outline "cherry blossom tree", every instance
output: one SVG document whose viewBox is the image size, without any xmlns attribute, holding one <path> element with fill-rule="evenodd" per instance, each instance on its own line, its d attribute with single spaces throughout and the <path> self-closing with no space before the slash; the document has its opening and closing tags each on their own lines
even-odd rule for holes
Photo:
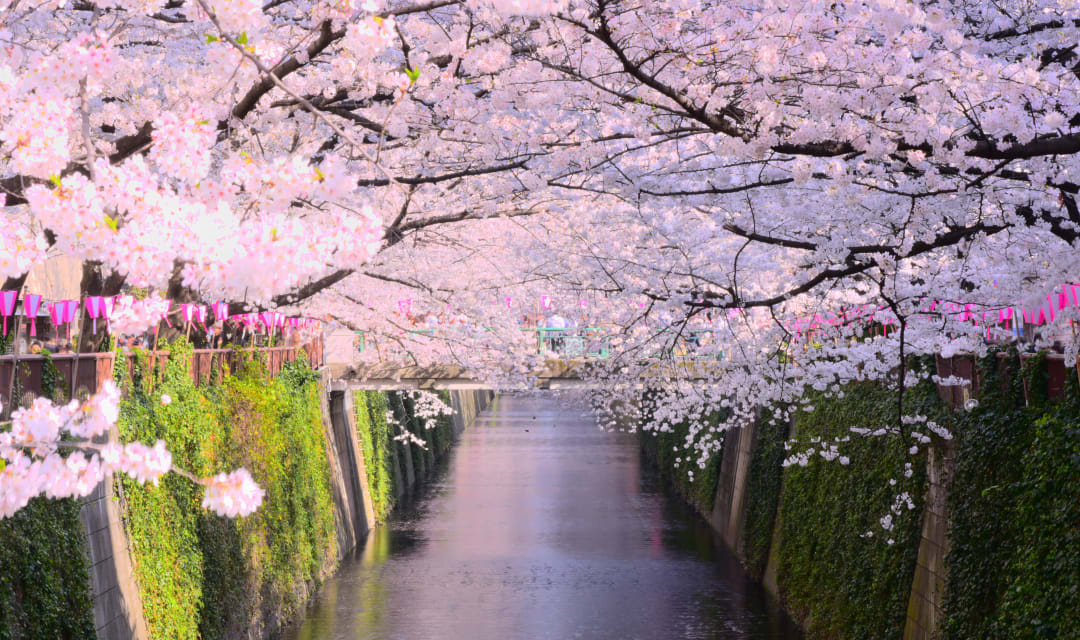
<svg viewBox="0 0 1080 640">
<path fill-rule="evenodd" d="M 517 324 L 541 296 L 608 333 L 614 357 L 589 367 L 608 408 L 638 394 L 643 376 L 666 389 L 657 426 L 723 406 L 731 417 L 688 443 L 702 456 L 717 448 L 717 433 L 751 419 L 758 405 L 798 403 L 807 388 L 836 392 L 849 380 L 883 380 L 898 389 L 895 430 L 909 440 L 920 427 L 905 410 L 903 391 L 920 376 L 906 367 L 910 355 L 982 350 L 987 329 L 1001 330 L 1006 309 L 1037 306 L 1077 279 L 1078 63 L 1074 49 L 1080 16 L 1074 2 L 757 1 L 749 3 L 657 1 L 252 0 L 0 3 L 0 182 L 5 197 L 0 274 L 16 289 L 29 268 L 55 253 L 85 260 L 85 293 L 113 295 L 126 285 L 150 288 L 174 300 L 228 300 L 233 311 L 277 308 L 327 316 L 378 336 L 376 358 L 463 363 L 483 379 L 524 384 L 547 357 Z M 1040 340 L 1061 340 L 1071 361 L 1077 348 L 1063 321 L 1076 318 L 1071 304 Z M 708 329 L 695 354 L 713 356 L 708 367 L 675 357 L 691 332 Z M 429 314 L 458 318 L 452 331 L 416 334 L 413 320 Z"/>
</svg>

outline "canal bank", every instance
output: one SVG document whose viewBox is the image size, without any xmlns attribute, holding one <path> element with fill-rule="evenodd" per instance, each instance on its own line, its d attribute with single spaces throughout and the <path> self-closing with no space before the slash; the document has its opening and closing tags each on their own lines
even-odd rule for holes
<svg viewBox="0 0 1080 640">
<path fill-rule="evenodd" d="M 522 640 L 700 638 L 794 640 L 801 637 L 795 625 L 775 605 L 760 586 L 751 581 L 707 524 L 661 485 L 656 471 L 644 464 L 634 436 L 601 431 L 587 410 L 546 395 L 503 395 L 465 432 L 416 499 L 402 502 L 384 527 L 379 527 L 314 597 L 303 621 L 286 631 L 281 640 L 313 640 L 317 638 Z"/>
<path fill-rule="evenodd" d="M 938 358 L 918 364 L 941 378 L 963 378 L 965 384 L 945 386 L 927 379 L 906 393 L 906 412 L 923 416 L 953 434 L 948 440 L 935 436 L 913 456 L 910 443 L 898 437 L 849 438 L 853 428 L 873 432 L 895 419 L 896 395 L 878 384 L 850 383 L 837 398 L 811 392 L 807 406 L 780 420 L 766 408 L 744 426 L 724 432 L 722 445 L 702 468 L 682 457 L 687 424 L 666 425 L 664 432 L 644 431 L 638 436 L 647 456 L 664 471 L 666 482 L 705 518 L 754 577 L 762 582 L 802 624 L 809 638 L 899 640 L 1050 637 L 1080 639 L 1080 590 L 1076 589 L 1080 552 L 1074 525 L 1080 515 L 1080 391 L 1075 370 L 1066 370 L 1060 356 L 995 352 L 978 361 L 970 357 Z M 818 443 L 838 441 L 849 464 L 829 462 L 812 452 L 806 464 L 781 465 L 785 457 Z M 894 510 L 898 494 L 910 495 L 911 504 Z M 880 520 L 889 514 L 893 525 L 886 531 Z M 647 394 L 640 411 L 648 421 Z M 788 439 L 803 443 L 786 452 Z"/>
<path fill-rule="evenodd" d="M 126 477 L 111 478 L 83 501 L 36 499 L 22 512 L 0 522 L 0 638 L 96 640 L 256 640 L 269 637 L 303 610 L 307 600 L 381 520 L 375 511 L 368 468 L 361 442 L 366 433 L 357 419 L 377 417 L 387 426 L 379 447 L 417 465 L 408 475 L 402 474 L 391 487 L 397 496 L 413 492 L 448 449 L 455 433 L 460 433 L 491 400 L 490 390 L 445 391 L 439 397 L 457 410 L 453 416 L 425 414 L 422 396 L 409 392 L 379 392 L 366 396 L 398 410 L 373 412 L 365 403 L 358 408 L 352 391 L 334 390 L 326 370 L 314 368 L 295 350 L 195 352 L 180 341 L 151 360 L 146 353 L 119 354 L 102 379 L 115 378 L 123 390 L 119 421 L 108 437 L 113 440 L 169 441 L 174 463 L 202 477 L 243 465 L 267 493 L 262 507 L 249 517 L 230 519 L 217 516 L 201 507 L 202 488 L 183 478 L 168 476 L 157 485 L 142 485 Z"/>
</svg>

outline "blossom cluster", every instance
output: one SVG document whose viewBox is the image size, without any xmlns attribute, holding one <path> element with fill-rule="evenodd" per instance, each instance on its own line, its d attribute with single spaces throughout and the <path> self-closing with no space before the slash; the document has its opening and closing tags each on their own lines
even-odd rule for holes
<svg viewBox="0 0 1080 640">
<path fill-rule="evenodd" d="M 454 411 L 453 408 L 447 405 L 441 400 L 437 394 L 428 391 L 419 390 L 409 392 L 409 396 L 413 400 L 414 406 L 414 415 L 422 421 L 422 425 L 425 430 L 429 430 L 435 427 L 438 417 L 453 415 Z"/>
<path fill-rule="evenodd" d="M 101 391 L 82 402 L 74 400 L 64 405 L 55 405 L 46 398 L 36 398 L 31 405 L 12 412 L 11 429 L 0 434 L 0 518 L 9 517 L 26 505 L 30 499 L 41 495 L 51 498 L 83 497 L 92 493 L 102 480 L 117 473 L 124 473 L 139 482 L 157 484 L 162 476 L 174 469 L 171 455 L 163 440 L 152 445 L 136 442 L 122 444 L 111 441 L 99 445 L 96 441 L 109 431 L 119 417 L 120 392 L 112 381 L 107 381 Z M 222 515 L 234 516 L 250 514 L 260 505 L 263 493 L 244 469 L 203 481 L 208 486 L 204 505 Z"/>
<path fill-rule="evenodd" d="M 44 238 L 23 225 L 12 224 L 0 226 L 0 278 L 9 278 L 19 276 L 27 272 L 36 264 L 44 260 L 46 256 L 46 243 Z"/>
<path fill-rule="evenodd" d="M 170 302 L 156 294 L 140 301 L 131 296 L 118 296 L 109 315 L 109 328 L 112 333 L 125 336 L 138 335 L 156 327 L 169 308 Z"/>
<path fill-rule="evenodd" d="M 157 165 L 168 174 L 195 184 L 204 177 L 210 169 L 212 144 L 215 136 L 214 126 L 193 106 L 181 112 L 174 110 L 164 112 L 153 123 L 153 145 L 150 151 L 150 157 Z"/>
<path fill-rule="evenodd" d="M 254 480 L 246 469 L 241 468 L 230 473 L 222 473 L 204 481 L 206 488 L 202 503 L 203 507 L 207 508 L 222 516 L 233 517 L 250 515 L 260 506 L 265 493 Z"/>
</svg>

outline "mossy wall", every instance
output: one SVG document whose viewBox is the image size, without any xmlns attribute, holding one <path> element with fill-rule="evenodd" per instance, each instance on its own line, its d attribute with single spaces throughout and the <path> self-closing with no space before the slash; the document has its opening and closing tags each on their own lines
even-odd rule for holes
<svg viewBox="0 0 1080 640">
<path fill-rule="evenodd" d="M 94 640 L 95 634 L 85 543 L 85 534 L 79 516 L 79 505 L 72 499 L 56 500 L 36 498 L 10 518 L 0 519 L 0 640 Z"/>
<path fill-rule="evenodd" d="M 1016 353 L 1009 353 L 1000 363 L 992 356 L 982 362 L 983 392 L 977 408 L 958 417 L 954 479 L 948 507 L 950 514 L 943 636 L 946 640 L 1038 638 L 1080 639 L 1080 399 L 1075 370 L 1068 370 L 1063 400 L 1049 401 L 1045 368 L 1039 357 L 1028 361 L 1022 371 Z M 1026 381 L 1029 405 L 1023 401 Z"/>
<path fill-rule="evenodd" d="M 368 484 L 377 522 L 385 521 L 400 497 L 410 490 L 403 457 L 408 456 L 417 477 L 414 482 L 431 472 L 453 443 L 453 431 L 451 415 L 438 416 L 432 429 L 425 428 L 424 420 L 416 415 L 415 405 L 408 392 L 366 390 L 354 392 L 355 423 L 366 466 Z M 415 443 L 408 445 L 394 439 L 397 428 L 407 430 L 426 443 L 423 447 Z M 452 402 L 450 391 L 437 392 L 441 401 L 449 407 Z M 398 426 L 390 425 L 388 414 Z"/>
<path fill-rule="evenodd" d="M 162 376 L 151 379 L 141 361 L 126 386 L 119 424 L 122 440 L 168 441 L 175 464 L 201 477 L 245 466 L 266 492 L 263 504 L 254 515 L 236 519 L 221 518 L 201 508 L 202 488 L 171 473 L 156 487 L 122 479 L 118 486 L 144 613 L 152 638 L 193 639 L 260 637 L 294 615 L 311 592 L 337 562 L 333 499 L 316 374 L 303 362 L 288 364 L 279 376 L 271 378 L 256 360 L 213 384 L 195 388 L 189 370 L 188 346 L 182 342 L 171 345 L 172 354 Z M 162 406 L 161 394 L 170 395 L 172 404 Z"/>
<path fill-rule="evenodd" d="M 119 354 L 116 372 L 127 372 L 130 362 L 134 376 L 116 376 L 124 391 L 118 428 L 122 441 L 167 441 L 176 465 L 201 477 L 245 466 L 267 493 L 257 513 L 240 519 L 219 518 L 201 507 L 202 487 L 170 473 L 157 486 L 141 485 L 124 477 L 115 479 L 116 494 L 129 542 L 142 612 L 152 639 L 263 638 L 298 614 L 306 598 L 335 567 L 340 554 L 335 527 L 336 504 L 333 451 L 339 452 L 338 466 L 348 466 L 351 454 L 338 451 L 348 442 L 327 442 L 333 436 L 317 374 L 303 362 L 289 364 L 273 379 L 258 361 L 251 361 L 202 387 L 194 386 L 189 367 L 191 347 L 182 340 L 168 347 L 172 354 L 163 370 L 153 377 L 143 354 Z M 95 637 L 93 600 L 84 527 L 76 501 L 36 499 L 12 518 L 0 520 L 0 640 L 90 640 Z M 442 416 L 426 429 L 407 393 L 356 392 L 354 422 L 366 467 L 371 499 L 382 521 L 408 488 L 397 457 L 408 454 L 430 471 L 451 446 L 454 430 L 451 416 Z M 493 396 L 486 391 L 441 393 L 442 402 L 469 408 L 456 418 L 466 425 Z M 386 416 L 393 401 L 401 408 L 401 427 L 426 441 L 427 449 L 396 442 Z"/>
<path fill-rule="evenodd" d="M 776 577 L 780 595 L 787 609 L 802 620 L 810 638 L 897 640 L 902 637 L 920 541 L 923 496 L 925 492 L 925 463 L 921 456 L 914 460 L 907 450 L 911 444 L 894 435 L 853 437 L 850 427 L 874 430 L 896 422 L 896 393 L 879 385 L 862 383 L 846 386 L 843 398 L 827 398 L 811 393 L 812 411 L 798 411 L 794 418 L 796 440 L 801 443 L 852 436 L 842 450 L 851 459 L 848 465 L 814 456 L 805 467 L 795 464 L 783 469 L 776 526 L 780 534 Z M 925 382 L 908 393 L 905 412 L 941 419 L 942 409 L 933 383 Z M 879 522 L 902 491 L 910 494 L 915 508 L 901 507 L 892 531 L 885 531 Z M 767 483 L 752 489 L 751 504 L 776 499 L 759 491 L 772 490 Z M 913 462 L 911 478 L 904 475 L 906 462 Z M 759 550 L 753 556 L 756 563 L 762 562 Z"/>
<path fill-rule="evenodd" d="M 907 393 L 904 413 L 925 415 L 956 435 L 950 444 L 936 439 L 936 457 L 947 461 L 942 487 L 948 488 L 948 554 L 943 561 L 928 557 L 949 576 L 942 593 L 920 603 L 945 601 L 943 610 L 935 610 L 938 629 L 912 628 L 908 608 L 912 594 L 936 586 L 914 584 L 914 568 L 924 534 L 936 549 L 947 545 L 939 529 L 927 534 L 921 518 L 927 481 L 924 446 L 914 459 L 899 436 L 882 436 L 845 443 L 843 453 L 851 458 L 847 466 L 814 457 L 807 466 L 782 467 L 788 437 L 801 443 L 849 435 L 851 426 L 874 429 L 896 422 L 896 394 L 876 384 L 851 384 L 840 398 L 811 394 L 812 411 L 796 411 L 793 420 L 775 420 L 767 410 L 755 426 L 755 445 L 746 477 L 747 503 L 739 553 L 751 577 L 773 584 L 785 607 L 804 623 L 809 638 L 850 639 L 941 638 L 945 640 L 1041 638 L 1080 639 L 1080 390 L 1074 369 L 1067 373 L 1064 399 L 1050 399 L 1047 366 L 1038 356 L 1020 366 L 1016 352 L 983 360 L 978 405 L 970 411 L 954 410 L 940 401 L 936 386 L 927 380 Z M 677 426 L 676 433 L 642 437 L 647 455 L 671 466 L 684 433 Z M 891 532 L 884 532 L 879 521 L 902 490 L 913 496 L 914 509 L 902 509 Z M 683 484 L 678 486 L 695 505 L 701 501 Z M 912 475 L 905 478 L 903 463 L 912 462 Z"/>
<path fill-rule="evenodd" d="M 354 397 L 355 422 L 364 459 L 375 517 L 377 521 L 384 521 L 392 510 L 398 494 L 396 489 L 403 481 L 398 467 L 395 463 L 393 435 L 387 420 L 386 414 L 389 408 L 386 393 L 378 391 L 356 391 Z"/>
</svg>

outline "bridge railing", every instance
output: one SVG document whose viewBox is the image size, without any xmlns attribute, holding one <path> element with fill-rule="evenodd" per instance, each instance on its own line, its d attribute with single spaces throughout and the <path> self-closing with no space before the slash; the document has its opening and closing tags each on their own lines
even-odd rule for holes
<svg viewBox="0 0 1080 640">
<path fill-rule="evenodd" d="M 566 358 L 582 358 L 605 359 L 611 356 L 612 336 L 608 328 L 596 327 L 573 328 L 521 327 L 521 332 L 532 332 L 535 337 L 535 348 L 537 353 L 553 353 Z M 715 351 L 702 348 L 715 342 L 715 331 L 710 329 L 695 329 L 683 332 L 671 346 L 651 354 L 650 358 L 663 359 L 677 358 L 684 359 L 719 360 L 724 358 L 725 351 Z M 461 330 L 454 327 L 427 328 L 407 330 L 410 335 L 436 337 L 441 333 Z M 372 341 L 364 330 L 354 331 L 356 335 L 354 346 L 359 354 L 371 347 Z M 662 333 L 674 333 L 669 328 Z"/>
</svg>

